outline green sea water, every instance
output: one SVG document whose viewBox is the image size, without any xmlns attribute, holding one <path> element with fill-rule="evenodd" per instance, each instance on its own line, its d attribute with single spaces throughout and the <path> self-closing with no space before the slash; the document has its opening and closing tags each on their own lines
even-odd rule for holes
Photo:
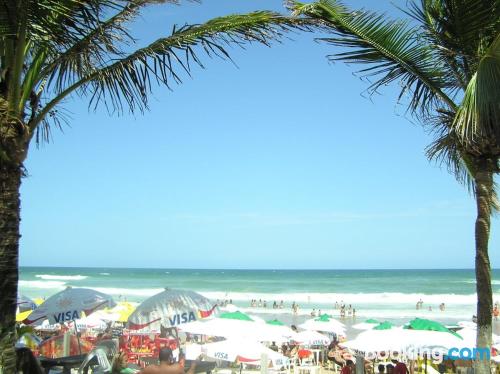
<svg viewBox="0 0 500 374">
<path fill-rule="evenodd" d="M 150 269 L 20 267 L 19 293 L 32 297 L 47 297 L 69 286 L 93 288 L 112 295 L 117 300 L 141 301 L 166 287 L 194 290 L 214 300 L 229 300 L 244 310 L 254 310 L 261 313 L 290 313 L 290 307 L 293 302 L 300 304 L 299 313 L 308 314 L 314 309 L 335 313 L 334 303 L 343 303 L 356 309 L 358 316 L 389 318 L 423 317 L 445 319 L 470 319 L 475 312 L 476 301 L 474 271 L 470 269 L 456 270 L 249 270 Z M 492 275 L 495 301 L 500 298 L 500 270 L 493 270 Z M 281 310 L 272 310 L 272 304 L 283 300 L 285 307 Z M 251 299 L 262 300 L 261 308 L 250 308 Z M 415 304 L 421 298 L 424 302 L 424 309 L 416 311 Z M 447 308 L 443 312 L 437 307 L 444 302 Z M 268 308 L 262 306 L 265 299 Z"/>
</svg>

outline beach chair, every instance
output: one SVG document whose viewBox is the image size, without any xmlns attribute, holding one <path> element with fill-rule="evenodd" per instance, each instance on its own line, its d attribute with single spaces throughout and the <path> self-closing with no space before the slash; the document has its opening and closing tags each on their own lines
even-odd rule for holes
<svg viewBox="0 0 500 374">
<path fill-rule="evenodd" d="M 341 366 L 334 362 L 335 361 L 327 360 L 326 370 L 331 370 L 335 373 L 337 373 L 341 370 Z"/>
</svg>

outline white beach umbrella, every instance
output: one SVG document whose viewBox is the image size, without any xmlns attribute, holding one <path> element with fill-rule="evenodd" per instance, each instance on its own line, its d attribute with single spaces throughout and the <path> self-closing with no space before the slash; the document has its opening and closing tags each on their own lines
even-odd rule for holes
<svg viewBox="0 0 500 374">
<path fill-rule="evenodd" d="M 293 340 L 303 345 L 312 346 L 325 346 L 330 344 L 331 340 L 326 336 L 316 331 L 310 330 L 306 330 L 296 334 L 293 338 Z"/>
<path fill-rule="evenodd" d="M 457 332 L 463 339 L 461 345 L 457 346 L 457 348 L 471 348 L 476 347 L 476 345 L 477 331 L 475 327 L 471 328 L 467 327 L 459 330 Z M 500 344 L 500 336 L 495 334 L 492 334 L 492 341 L 493 345 L 495 345 Z"/>
<path fill-rule="evenodd" d="M 236 361 L 253 364 L 260 364 L 261 357 L 265 354 L 275 367 L 280 367 L 285 366 L 288 360 L 286 357 L 272 350 L 257 342 L 245 340 L 239 340 L 231 339 L 219 342 L 206 344 L 202 346 L 201 350 L 206 356 L 214 359 L 232 362 Z"/>
<path fill-rule="evenodd" d="M 222 313 L 218 317 L 202 321 L 195 321 L 184 324 L 178 327 L 180 330 L 189 333 L 202 335 L 223 337 L 230 338 L 239 337 L 241 338 L 246 337 L 253 332 L 257 323 L 249 316 L 239 311 L 234 312 Z"/>
<path fill-rule="evenodd" d="M 59 331 L 61 328 L 61 324 L 50 324 L 49 320 L 47 319 L 45 319 L 42 323 L 35 327 L 34 328 L 35 330 L 40 331 L 45 331 L 50 332 Z"/>
<path fill-rule="evenodd" d="M 156 330 L 160 330 L 160 326 L 167 327 L 174 327 L 203 318 L 210 316 L 215 311 L 216 307 L 210 300 L 199 294 L 193 291 L 185 290 L 176 290 L 167 288 L 164 291 L 152 296 L 141 303 L 129 317 L 127 323 L 130 330 L 143 330 L 147 329 Z"/>
<path fill-rule="evenodd" d="M 389 352 L 394 351 L 407 353 L 411 352 L 415 353 L 419 350 L 426 349 L 439 349 L 446 351 L 450 348 L 459 346 L 462 342 L 462 339 L 448 332 L 405 329 L 401 327 L 391 328 L 392 329 L 378 330 L 373 329 L 365 331 L 359 334 L 355 339 L 345 342 L 340 343 L 340 345 L 357 351 L 368 352 Z"/>
<path fill-rule="evenodd" d="M 116 305 L 111 296 L 88 288 L 74 288 L 68 287 L 68 288 L 50 297 L 33 311 L 24 322 L 26 324 L 32 324 L 36 325 L 42 323 L 45 319 L 49 320 L 50 324 L 62 323 L 82 318 L 82 311 L 88 316 L 95 311 L 107 307 L 113 307 Z"/>
<path fill-rule="evenodd" d="M 379 321 L 373 319 L 369 319 L 365 321 L 354 325 L 352 326 L 354 329 L 363 330 L 367 330 L 372 329 L 379 324 Z"/>
<path fill-rule="evenodd" d="M 93 329 L 94 330 L 105 330 L 108 326 L 106 322 L 94 315 L 93 315 L 79 319 L 75 320 L 76 324 L 78 330 L 82 329 L 83 330 Z M 72 321 L 67 324 L 70 328 L 74 327 L 74 322 Z"/>
<path fill-rule="evenodd" d="M 286 326 L 278 326 L 260 322 L 255 322 L 251 320 L 243 319 L 223 318 L 218 317 L 204 321 L 196 321 L 181 325 L 179 329 L 184 332 L 195 334 L 210 336 L 214 336 L 237 339 L 243 339 L 255 341 L 280 342 L 284 342 L 288 341 L 295 336 L 295 332 L 290 328 Z M 238 316 L 245 315 L 239 312 L 235 312 L 234 315 Z"/>
<path fill-rule="evenodd" d="M 346 331 L 345 330 L 345 325 L 339 321 L 332 318 L 326 315 L 322 315 L 321 317 L 317 318 L 310 319 L 306 321 L 302 324 L 297 327 L 307 330 L 321 331 L 326 332 L 333 333 L 338 335 L 345 336 Z"/>
<path fill-rule="evenodd" d="M 20 313 L 33 310 L 36 308 L 36 303 L 30 298 L 24 295 L 18 295 L 16 305 L 17 305 L 18 313 Z"/>
</svg>

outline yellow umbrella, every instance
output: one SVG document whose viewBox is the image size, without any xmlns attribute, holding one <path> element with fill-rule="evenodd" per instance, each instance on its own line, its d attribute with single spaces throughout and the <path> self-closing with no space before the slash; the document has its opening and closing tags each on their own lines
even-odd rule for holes
<svg viewBox="0 0 500 374">
<path fill-rule="evenodd" d="M 119 311 L 119 317 L 117 321 L 120 322 L 127 322 L 128 318 L 133 313 L 136 308 L 135 306 L 130 303 L 126 302 L 122 302 L 118 305 L 123 307 Z"/>
<path fill-rule="evenodd" d="M 21 322 L 25 320 L 32 312 L 32 310 L 29 310 L 24 312 L 16 314 L 16 322 Z"/>
<path fill-rule="evenodd" d="M 38 297 L 38 298 L 33 299 L 34 303 L 38 306 L 42 304 L 45 300 L 42 298 Z"/>
</svg>

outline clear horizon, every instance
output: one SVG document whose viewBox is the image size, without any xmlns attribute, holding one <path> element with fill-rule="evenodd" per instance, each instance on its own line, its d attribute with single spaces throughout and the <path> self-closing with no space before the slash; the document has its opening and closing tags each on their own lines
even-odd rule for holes
<svg viewBox="0 0 500 374">
<path fill-rule="evenodd" d="M 422 271 L 432 270 L 433 271 L 446 270 L 444 271 L 453 270 L 469 270 L 474 271 L 474 268 L 190 268 L 168 267 L 129 267 L 97 266 L 63 266 L 41 265 L 20 265 L 20 268 L 44 268 L 51 269 L 49 268 L 58 269 L 133 269 L 142 270 L 146 269 L 153 270 L 229 270 L 268 271 L 314 271 L 318 270 L 323 271 L 323 270 L 334 271 L 369 271 L 373 270 L 388 271 L 394 270 L 395 271 L 401 270 Z M 491 268 L 492 271 L 500 270 L 500 268 Z"/>
<path fill-rule="evenodd" d="M 474 266 L 474 244 L 475 200 L 444 168 L 428 162 L 423 152 L 432 139 L 405 115 L 405 106 L 396 104 L 398 84 L 384 88 L 379 95 L 366 98 L 367 82 L 352 75 L 363 66 L 347 66 L 341 63 L 329 64 L 325 56 L 334 48 L 313 41 L 317 34 L 295 33 L 281 43 L 274 43 L 272 48 L 255 45 L 228 49 L 237 66 L 228 62 L 202 57 L 206 69 L 194 68 L 192 78 L 182 74 L 183 84 L 169 90 L 155 87 L 149 111 L 143 115 L 109 116 L 102 107 L 95 112 L 87 110 L 88 101 L 73 96 L 62 105 L 70 119 L 70 127 L 54 131 L 51 144 L 31 148 L 26 165 L 28 176 L 22 183 L 20 265 L 81 266 L 152 268 L 260 268 L 357 269 L 470 268 Z M 207 0 L 201 4 L 187 2 L 180 5 L 152 5 L 130 29 L 142 44 L 170 31 L 173 24 L 198 23 L 220 15 L 266 9 L 285 11 L 280 0 Z M 345 1 L 352 8 L 364 7 L 387 12 L 390 16 L 408 18 L 394 6 L 406 7 L 406 0 L 372 2 L 365 0 Z M 500 217 L 491 220 L 490 255 L 492 267 L 500 267 Z"/>
</svg>

